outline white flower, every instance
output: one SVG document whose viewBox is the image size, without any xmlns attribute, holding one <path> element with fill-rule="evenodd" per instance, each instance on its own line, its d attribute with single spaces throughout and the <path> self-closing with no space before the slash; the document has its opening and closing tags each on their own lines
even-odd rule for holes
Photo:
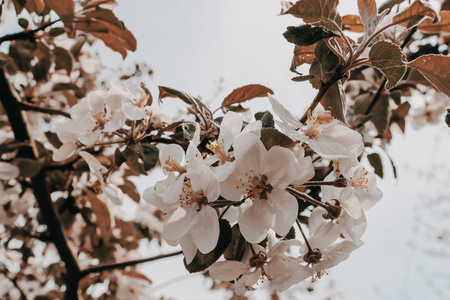
<svg viewBox="0 0 450 300">
<path fill-rule="evenodd" d="M 0 162 L 0 180 L 7 180 L 15 178 L 19 176 L 20 172 L 19 168 L 11 164 L 3 162 Z"/>
<path fill-rule="evenodd" d="M 367 225 L 367 221 L 365 216 L 364 211 L 361 210 L 361 216 L 357 219 L 352 218 L 344 209 L 339 217 L 336 221 L 339 226 L 339 230 L 342 235 L 347 239 L 356 243 L 359 241 L 365 232 Z M 311 214 L 310 219 L 311 224 L 315 222 L 321 218 L 323 219 L 323 215 L 327 215 L 327 210 L 321 207 L 316 207 Z M 326 201 L 323 197 L 321 201 Z"/>
<path fill-rule="evenodd" d="M 218 162 L 218 166 L 211 168 L 219 181 L 224 181 L 234 169 L 235 165 L 234 157 L 232 155 L 229 151 L 233 144 L 236 137 L 240 134 L 249 133 L 254 133 L 259 139 L 261 133 L 262 124 L 260 120 L 250 123 L 242 130 L 243 123 L 242 116 L 235 112 L 230 111 L 225 114 L 221 123 L 219 135 L 217 141 L 210 143 L 207 147 L 215 154 L 207 159 L 207 163 L 211 165 Z"/>
<path fill-rule="evenodd" d="M 123 300 L 134 299 L 157 299 L 151 295 L 149 287 L 149 281 L 143 278 L 133 277 L 128 276 L 124 276 L 120 276 L 120 280 L 118 282 L 117 292 L 116 295 L 117 299 Z"/>
<path fill-rule="evenodd" d="M 321 156 L 326 159 L 333 160 L 344 158 L 350 158 L 355 160 L 362 153 L 364 146 L 361 135 L 337 120 L 330 121 L 322 121 L 313 113 L 310 114 L 306 122 L 306 126 L 301 123 L 274 98 L 273 96 L 269 95 L 270 102 L 275 113 L 279 116 L 282 121 L 276 121 L 284 133 L 293 139 L 308 143 L 311 148 Z"/>
<path fill-rule="evenodd" d="M 301 246 L 300 242 L 296 240 L 288 240 L 286 241 L 281 241 L 274 245 L 266 254 L 265 249 L 257 244 L 251 244 L 252 249 L 247 249 L 242 260 L 243 261 L 231 261 L 231 260 L 216 262 L 209 268 L 209 273 L 212 278 L 224 281 L 229 281 L 236 280 L 235 289 L 236 294 L 243 295 L 248 290 L 253 290 L 252 286 L 256 284 L 262 278 L 267 277 L 270 282 L 270 287 L 275 290 L 282 292 L 291 286 L 303 280 L 312 275 L 313 271 L 305 266 L 300 265 L 303 260 L 284 254 L 292 246 Z"/>
<path fill-rule="evenodd" d="M 203 253 L 207 253 L 213 250 L 217 244 L 219 236 L 219 224 L 217 211 L 208 204 L 218 199 L 220 192 L 220 186 L 212 171 L 205 165 L 201 154 L 196 147 L 199 137 L 195 135 L 194 140 L 189 146 L 185 157 L 183 149 L 177 145 L 168 145 L 161 152 L 161 161 L 165 172 L 169 174 L 168 178 L 145 190 L 143 195 L 144 199 L 168 214 L 164 218 L 163 237 L 169 244 L 174 245 L 180 243 L 186 258 L 187 263 L 191 262 L 198 250 Z"/>
<path fill-rule="evenodd" d="M 82 150 L 79 154 L 85 160 L 89 167 L 92 174 L 98 179 L 94 182 L 93 187 L 96 192 L 100 192 L 101 191 L 105 194 L 107 199 L 111 200 L 114 204 L 118 205 L 122 205 L 124 197 L 123 192 L 116 186 L 112 184 L 105 182 L 104 176 L 107 172 L 107 169 L 92 155 Z"/>
<path fill-rule="evenodd" d="M 342 174 L 347 181 L 347 186 L 344 188 L 339 188 L 331 186 L 322 186 L 322 194 L 325 199 L 335 199 L 339 200 L 342 206 L 351 218 L 358 219 L 361 217 L 361 209 L 365 211 L 369 210 L 374 204 L 382 198 L 383 194 L 376 184 L 376 177 L 373 173 L 369 172 L 359 163 L 355 166 L 351 167 L 344 165 L 341 161 L 337 164 L 335 163 L 338 169 L 337 174 L 332 173 L 325 178 L 325 180 L 334 180 L 338 174 Z"/>
<path fill-rule="evenodd" d="M 102 90 L 89 93 L 86 98 L 84 98 L 70 109 L 70 112 L 72 120 L 61 124 L 63 126 L 63 130 L 67 132 L 79 134 L 78 140 L 86 146 L 90 146 L 96 142 L 102 132 L 113 132 L 120 128 L 124 125 L 127 118 L 123 111 L 123 96 L 118 94 L 110 94 Z"/>
<path fill-rule="evenodd" d="M 237 136 L 234 143 L 234 155 L 236 159 L 236 168 L 226 181 L 221 183 L 221 194 L 226 200 L 237 201 L 248 198 L 239 208 L 238 222 L 243 236 L 248 241 L 252 243 L 260 243 L 266 236 L 268 231 L 271 227 L 280 235 L 286 235 L 297 217 L 298 205 L 296 198 L 288 193 L 285 188 L 297 178 L 297 173 L 300 167 L 292 151 L 278 146 L 272 147 L 268 152 L 258 137 L 253 134 L 248 133 Z"/>
<path fill-rule="evenodd" d="M 320 274 L 324 270 L 331 268 L 335 266 L 349 257 L 349 254 L 364 244 L 362 241 L 353 242 L 353 241 L 346 240 L 333 244 L 340 237 L 340 229 L 339 225 L 332 221 L 329 221 L 323 218 L 321 214 L 315 213 L 310 216 L 308 224 L 309 225 L 310 233 L 309 243 L 311 248 L 315 251 L 320 251 L 321 255 L 309 255 L 311 254 L 305 244 L 300 250 L 300 251 L 305 261 L 310 266 L 312 270 Z"/>
<path fill-rule="evenodd" d="M 78 147 L 78 137 L 79 135 L 77 133 L 67 132 L 60 126 L 59 125 L 56 129 L 56 133 L 59 139 L 63 144 L 60 148 L 55 151 L 54 150 L 53 157 L 52 157 L 54 161 L 61 161 L 67 159 L 76 153 L 76 151 Z"/>
</svg>

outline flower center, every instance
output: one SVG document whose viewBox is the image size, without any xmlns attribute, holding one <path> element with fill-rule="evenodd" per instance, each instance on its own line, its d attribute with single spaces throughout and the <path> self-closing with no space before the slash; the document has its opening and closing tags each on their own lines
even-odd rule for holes
<svg viewBox="0 0 450 300">
<path fill-rule="evenodd" d="M 316 138 L 322 131 L 320 127 L 323 123 L 314 115 L 309 111 L 308 114 L 308 118 L 306 124 L 306 128 L 300 130 L 307 136 L 312 139 Z"/>
<path fill-rule="evenodd" d="M 202 207 L 208 204 L 208 200 L 204 194 L 202 190 L 197 192 L 193 190 L 189 182 L 187 182 L 183 185 L 182 189 L 182 193 L 181 193 L 179 198 L 180 202 L 180 206 L 183 207 L 189 205 L 194 205 L 196 210 L 200 211 Z"/>
<path fill-rule="evenodd" d="M 207 148 L 210 150 L 219 158 L 220 162 L 221 165 L 226 164 L 224 163 L 233 161 L 232 157 L 229 155 L 224 147 L 224 139 L 220 140 L 222 141 L 216 141 L 211 143 L 207 145 Z"/>
<path fill-rule="evenodd" d="M 355 179 L 351 179 L 350 182 L 351 180 L 352 187 L 358 187 L 364 190 L 368 191 L 368 171 L 365 171 L 363 175 L 362 176 Z"/>
<path fill-rule="evenodd" d="M 251 172 L 245 173 L 245 177 L 241 177 L 239 180 L 242 184 L 236 186 L 236 189 L 244 188 L 246 192 L 245 198 L 249 198 L 253 201 L 255 198 L 259 197 L 260 199 L 267 200 L 267 193 L 270 193 L 273 189 L 272 185 L 267 183 L 268 179 L 266 175 L 261 174 L 257 174 L 252 170 L 249 171 Z"/>
<path fill-rule="evenodd" d="M 162 168 L 169 172 L 177 172 L 181 174 L 185 173 L 187 171 L 185 167 L 180 164 L 177 160 L 175 160 L 172 154 L 170 154 L 165 162 L 166 166 L 165 166 Z"/>
</svg>

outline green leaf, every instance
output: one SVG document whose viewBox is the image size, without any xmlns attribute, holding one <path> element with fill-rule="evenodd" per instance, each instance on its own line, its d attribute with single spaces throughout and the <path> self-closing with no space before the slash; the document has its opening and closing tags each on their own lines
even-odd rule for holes
<svg viewBox="0 0 450 300">
<path fill-rule="evenodd" d="M 378 175 L 381 178 L 383 178 L 383 167 L 382 160 L 379 154 L 377 153 L 372 153 L 367 156 L 369 162 L 374 169 L 374 173 Z"/>
<path fill-rule="evenodd" d="M 289 148 L 295 145 L 295 142 L 290 138 L 276 129 L 274 128 L 263 128 L 261 131 L 261 140 L 267 150 L 274 146 L 280 146 Z"/>
<path fill-rule="evenodd" d="M 15 158 L 11 163 L 17 167 L 20 171 L 20 176 L 26 177 L 30 177 L 31 178 L 37 175 L 41 169 L 41 164 L 37 160 L 26 158 Z"/>
<path fill-rule="evenodd" d="M 275 124 L 274 121 L 273 116 L 269 111 L 265 111 L 263 112 L 259 112 L 255 114 L 255 119 L 257 120 L 261 120 L 263 129 L 264 128 L 273 128 Z"/>
<path fill-rule="evenodd" d="M 316 57 L 310 68 L 309 73 L 324 82 L 331 76 L 339 65 L 339 59 L 328 47 L 324 41 L 318 42 L 314 52 Z"/>
<path fill-rule="evenodd" d="M 228 222 L 229 221 L 223 220 L 219 220 L 220 228 L 220 233 L 218 243 L 215 249 L 210 252 L 206 254 L 202 254 L 199 250 L 193 260 L 190 264 L 186 264 L 186 259 L 184 259 L 184 263 L 187 270 L 191 273 L 200 272 L 206 269 L 219 259 L 219 258 L 225 251 L 230 243 L 232 236 L 232 231 Z"/>
<path fill-rule="evenodd" d="M 314 44 L 324 39 L 332 37 L 339 36 L 337 34 L 321 26 L 313 27 L 307 24 L 296 27 L 292 26 L 288 27 L 286 31 L 283 35 L 286 39 L 288 41 L 298 46 L 309 46 Z"/>
<path fill-rule="evenodd" d="M 241 233 L 238 224 L 235 224 L 232 228 L 232 234 L 231 241 L 225 251 L 224 254 L 225 259 L 228 260 L 240 261 L 242 258 L 244 254 L 246 247 L 246 242 Z"/>
<path fill-rule="evenodd" d="M 345 95 L 344 91 L 342 87 L 341 81 L 338 81 L 332 85 L 328 90 L 324 96 L 322 103 L 323 107 L 327 110 L 331 112 L 331 116 L 336 119 L 346 123 L 345 113 L 347 108 Z"/>
<path fill-rule="evenodd" d="M 157 147 L 155 145 L 146 143 L 142 144 L 143 152 L 143 158 L 142 156 L 144 171 L 148 171 L 154 167 L 156 166 L 158 159 L 159 155 L 159 151 Z"/>
<path fill-rule="evenodd" d="M 450 56 L 431 54 L 427 55 L 424 55 L 408 63 L 408 66 L 416 69 L 438 90 L 450 97 Z"/>
<path fill-rule="evenodd" d="M 55 70 L 63 69 L 66 70 L 68 75 L 70 75 L 72 68 L 73 64 L 72 61 L 72 57 L 66 49 L 60 47 L 56 47 L 53 51 L 55 55 Z"/>
<path fill-rule="evenodd" d="M 402 79 L 406 71 L 405 62 L 406 58 L 399 46 L 393 43 L 386 40 L 381 40 L 383 41 L 379 41 L 372 46 L 369 52 L 369 59 L 372 65 L 382 72 L 386 76 L 387 80 L 386 89 L 388 90 L 396 86 L 398 82 Z"/>
</svg>

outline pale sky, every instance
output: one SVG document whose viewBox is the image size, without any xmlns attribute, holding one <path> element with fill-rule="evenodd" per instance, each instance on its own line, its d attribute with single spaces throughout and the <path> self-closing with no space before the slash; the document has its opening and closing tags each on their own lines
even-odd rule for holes
<svg viewBox="0 0 450 300">
<path fill-rule="evenodd" d="M 129 66 L 137 62 L 146 62 L 154 69 L 154 75 L 150 89 L 157 96 L 156 85 L 163 85 L 181 89 L 207 100 L 213 98 L 219 81 L 223 80 L 224 89 L 216 99 L 215 104 L 235 88 L 252 83 L 263 84 L 274 90 L 279 100 L 296 115 L 300 115 L 315 95 L 314 90 L 306 83 L 294 83 L 290 79 L 293 75 L 289 70 L 293 47 L 281 36 L 287 26 L 299 25 L 299 20 L 289 16 L 278 16 L 280 5 L 278 0 L 236 0 L 218 1 L 196 0 L 170 0 L 162 1 L 140 0 L 118 0 L 117 14 L 135 35 L 138 42 L 138 50 L 126 59 L 125 64 Z M 410 127 L 405 137 L 395 133 L 389 152 L 397 166 L 399 178 L 396 183 L 385 160 L 387 179 L 379 183 L 385 196 L 367 215 L 368 227 L 363 239 L 365 245 L 350 255 L 349 259 L 333 269 L 317 285 L 318 293 L 306 294 L 292 288 L 284 295 L 290 295 L 290 299 L 324 299 L 327 295 L 334 299 L 368 299 L 450 299 L 450 238 L 448 234 L 450 214 L 450 193 L 448 183 L 450 161 L 448 155 L 450 130 L 442 123 L 415 132 Z M 142 265 L 142 270 L 154 281 L 155 293 L 181 300 L 198 299 L 223 299 L 223 293 L 209 291 L 210 281 L 199 275 L 188 276 L 180 257 Z M 99 43 L 103 60 L 109 67 L 123 64 L 120 55 L 112 52 Z M 357 13 L 356 1 L 341 1 L 339 10 L 342 14 Z M 268 99 L 260 98 L 252 106 L 254 112 L 269 109 Z M 139 179 L 141 191 L 151 186 L 159 177 Z M 174 278 L 184 279 L 174 284 L 165 286 L 166 282 Z M 166 102 L 162 109 L 174 110 Z M 164 247 L 165 252 L 174 251 L 172 247 Z M 332 281 L 335 286 L 328 295 Z M 6 33 L 2 23 L 1 33 Z M 441 233 L 441 243 L 436 241 Z"/>
<path fill-rule="evenodd" d="M 156 85 L 164 85 L 181 89 L 207 100 L 213 98 L 218 80 L 223 79 L 224 89 L 215 102 L 220 101 L 234 88 L 253 83 L 263 84 L 273 89 L 279 100 L 295 114 L 300 115 L 315 95 L 315 91 L 306 83 L 294 83 L 290 79 L 293 75 L 289 70 L 293 47 L 281 36 L 286 27 L 300 24 L 299 20 L 289 16 L 278 16 L 280 5 L 278 0 L 240 0 L 217 1 L 195 0 L 148 1 L 142 0 L 119 0 L 118 14 L 138 39 L 138 50 L 127 58 L 126 63 L 145 61 L 154 69 L 153 92 Z M 386 196 L 367 214 L 368 227 L 364 237 L 365 245 L 350 255 L 349 259 L 333 269 L 317 286 L 318 293 L 308 295 L 294 289 L 287 292 L 291 299 L 324 299 L 330 290 L 329 286 L 334 282 L 331 299 L 431 299 L 450 298 L 450 268 L 450 253 L 443 257 L 426 255 L 414 245 L 429 246 L 438 251 L 445 251 L 445 243 L 434 243 L 437 229 L 433 232 L 421 230 L 419 220 L 421 216 L 438 228 L 449 228 L 443 225 L 444 216 L 450 217 L 449 189 L 444 180 L 450 178 L 448 151 L 450 130 L 442 124 L 415 132 L 410 128 L 406 137 L 395 133 L 389 152 L 398 167 L 399 180 L 395 182 L 385 156 L 385 180 L 379 183 Z M 221 293 L 207 291 L 211 283 L 200 275 L 188 276 L 180 257 L 147 264 L 142 268 L 155 283 L 156 293 L 182 300 L 224 298 Z M 356 1 L 341 1 L 339 9 L 342 14 L 357 13 Z M 252 106 L 255 111 L 269 109 L 268 99 L 257 99 Z M 438 217 L 428 201 L 444 197 L 444 202 L 437 209 L 443 216 Z M 184 279 L 174 284 L 163 287 L 171 278 Z M 140 180 L 143 189 L 153 184 L 147 180 Z M 433 173 L 443 180 L 427 180 Z M 110 59 L 120 62 L 120 56 L 113 54 Z"/>
</svg>

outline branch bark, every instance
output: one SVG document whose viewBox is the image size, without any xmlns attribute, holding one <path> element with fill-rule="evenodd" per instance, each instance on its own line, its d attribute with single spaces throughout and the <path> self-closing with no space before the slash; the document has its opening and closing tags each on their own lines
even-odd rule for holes
<svg viewBox="0 0 450 300">
<path fill-rule="evenodd" d="M 156 256 L 140 259 L 129 261 L 118 263 L 112 263 L 100 265 L 93 267 L 88 268 L 84 270 L 80 273 L 79 278 L 81 279 L 88 275 L 92 273 L 96 273 L 109 270 L 119 269 L 123 269 L 129 266 L 131 266 L 142 263 L 154 261 L 160 259 L 171 257 L 179 255 L 183 253 L 182 251 L 178 251 L 172 253 L 164 254 Z"/>
<path fill-rule="evenodd" d="M 59 115 L 63 116 L 67 118 L 70 118 L 70 114 L 66 112 L 59 110 L 47 108 L 42 107 L 34 105 L 21 102 L 18 102 L 19 107 L 21 110 L 28 111 L 33 111 L 47 114 L 54 115 Z"/>
<path fill-rule="evenodd" d="M 77 259 L 70 247 L 63 231 L 60 220 L 56 212 L 52 202 L 46 180 L 45 171 L 41 170 L 35 177 L 31 178 L 31 185 L 37 202 L 39 206 L 45 224 L 50 235 L 50 239 L 55 245 L 61 259 L 64 263 L 66 268 L 66 274 L 65 278 L 66 286 L 66 290 L 65 299 L 78 299 L 77 293 L 80 269 Z M 12 129 L 14 133 L 16 140 L 20 142 L 26 142 L 31 140 L 24 118 L 20 110 L 19 102 L 14 94 L 6 77 L 4 69 L 0 69 L 0 99 L 7 115 Z M 18 156 L 34 159 L 38 158 L 32 147 L 22 147 L 18 153 Z"/>
<path fill-rule="evenodd" d="M 2 37 L 0 37 L 0 46 L 3 42 L 7 41 L 18 40 L 34 40 L 35 36 L 35 32 L 36 33 L 54 24 L 59 21 L 61 20 L 59 19 L 58 19 L 51 22 L 45 24 L 38 28 L 34 29 L 11 34 L 8 34 Z"/>
</svg>

